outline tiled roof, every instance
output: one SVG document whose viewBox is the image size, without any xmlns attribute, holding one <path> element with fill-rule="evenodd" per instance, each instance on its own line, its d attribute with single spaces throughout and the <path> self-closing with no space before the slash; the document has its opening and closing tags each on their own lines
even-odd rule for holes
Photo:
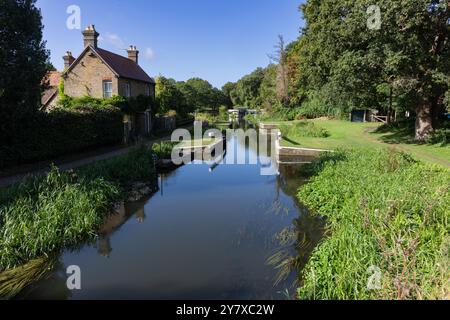
<svg viewBox="0 0 450 320">
<path fill-rule="evenodd" d="M 51 71 L 47 73 L 42 82 L 44 84 L 47 86 L 45 91 L 42 94 L 41 98 L 41 102 L 42 106 L 46 106 L 53 98 L 58 92 L 58 88 L 60 81 L 61 77 L 61 73 L 57 71 Z"/>
<path fill-rule="evenodd" d="M 41 105 L 45 107 L 56 95 L 58 93 L 58 89 L 56 87 L 52 87 L 44 91 L 41 98 Z"/>
<path fill-rule="evenodd" d="M 61 73 L 57 71 L 51 71 L 47 73 L 43 81 L 44 83 L 48 82 L 48 86 L 51 87 L 58 87 L 61 77 Z"/>
<path fill-rule="evenodd" d="M 147 74 L 140 66 L 133 61 L 127 58 L 122 56 L 100 48 L 96 48 L 94 49 L 101 58 L 121 77 L 130 79 L 137 80 L 149 83 L 154 83 L 154 80 L 150 77 Z"/>
</svg>

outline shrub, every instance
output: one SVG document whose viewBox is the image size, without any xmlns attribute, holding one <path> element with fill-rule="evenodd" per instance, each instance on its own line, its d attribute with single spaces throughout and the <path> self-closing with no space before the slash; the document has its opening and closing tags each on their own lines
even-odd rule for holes
<svg viewBox="0 0 450 320">
<path fill-rule="evenodd" d="M 334 108 L 327 105 L 323 100 L 317 92 L 312 91 L 307 94 L 307 98 L 301 105 L 298 111 L 298 116 L 309 119 L 313 119 L 317 118 L 324 117 L 340 118 L 342 111 L 338 108 Z"/>
<path fill-rule="evenodd" d="M 288 137 L 290 136 L 305 137 L 326 138 L 330 136 L 330 133 L 325 129 L 311 122 L 301 121 L 303 122 L 297 122 L 293 124 L 281 125 L 279 128 L 283 136 Z"/>
<path fill-rule="evenodd" d="M 154 154 L 156 154 L 158 159 L 171 159 L 172 151 L 174 147 L 179 143 L 177 142 L 164 141 L 162 142 L 153 144 L 152 150 Z"/>
<path fill-rule="evenodd" d="M 447 121 L 443 127 L 435 130 L 432 135 L 428 142 L 428 143 L 435 144 L 440 144 L 444 146 L 448 145 L 450 141 L 450 121 Z"/>
<path fill-rule="evenodd" d="M 299 298 L 306 299 L 438 299 L 448 297 L 449 283 L 449 272 L 448 268 L 450 195 L 449 185 L 450 173 L 448 169 L 416 162 L 407 155 L 393 151 L 357 150 L 337 153 L 331 157 L 327 155 L 314 165 L 315 175 L 310 183 L 301 188 L 298 197 L 314 214 L 327 217 L 329 236 L 317 247 L 302 274 L 302 282 L 299 291 Z M 379 268 L 380 274 L 380 282 L 377 290 L 370 290 L 368 286 L 370 278 Z"/>
<path fill-rule="evenodd" d="M 83 110 L 90 110 L 109 109 L 113 107 L 120 109 L 123 113 L 130 114 L 141 112 L 151 109 L 154 114 L 156 113 L 158 108 L 155 100 L 153 97 L 149 96 L 140 95 L 136 97 L 127 98 L 120 96 L 114 96 L 111 98 L 101 99 L 88 96 L 77 98 L 70 97 L 62 94 L 58 102 L 58 106 L 63 109 L 68 111 Z"/>
<path fill-rule="evenodd" d="M 59 110 L 49 113 L 39 113 L 23 120 L 20 127 L 11 136 L 13 140 L 6 145 L 0 145 L 0 168 L 15 165 L 37 161 L 45 160 L 67 154 L 101 146 L 113 145 L 121 142 L 123 137 L 122 113 L 116 108 L 109 107 L 104 109 L 96 110 L 73 111 Z"/>
</svg>

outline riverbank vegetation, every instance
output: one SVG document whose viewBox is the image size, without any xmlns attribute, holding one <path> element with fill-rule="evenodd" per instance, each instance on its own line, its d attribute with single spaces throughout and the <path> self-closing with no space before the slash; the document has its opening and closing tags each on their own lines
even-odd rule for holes
<svg viewBox="0 0 450 320">
<path fill-rule="evenodd" d="M 314 138 L 327 138 L 331 135 L 328 131 L 316 123 L 314 122 L 301 121 L 297 122 L 280 124 L 279 128 L 284 139 L 284 140 L 292 143 L 297 144 L 293 139 L 298 137 L 299 138 L 303 138 L 307 137 Z"/>
<path fill-rule="evenodd" d="M 107 215 L 111 213 L 115 203 L 125 199 L 133 184 L 138 181 L 148 184 L 155 188 L 155 176 L 153 155 L 152 151 L 147 148 L 142 147 L 126 155 L 95 163 L 70 172 L 61 172 L 55 167 L 49 174 L 43 177 L 29 177 L 20 183 L 1 190 L 0 197 L 0 271 L 21 265 L 35 258 L 47 255 L 67 247 L 76 247 L 80 242 L 93 238 Z"/>
<path fill-rule="evenodd" d="M 302 299 L 448 299 L 450 292 L 449 254 L 450 246 L 449 228 L 450 208 L 450 173 L 448 169 L 417 162 L 407 155 L 390 150 L 372 150 L 362 149 L 358 151 L 343 151 L 325 155 L 309 168 L 313 174 L 311 182 L 300 189 L 298 199 L 318 215 L 327 217 L 328 236 L 313 253 L 311 259 L 302 273 L 302 283 L 297 295 Z"/>
</svg>

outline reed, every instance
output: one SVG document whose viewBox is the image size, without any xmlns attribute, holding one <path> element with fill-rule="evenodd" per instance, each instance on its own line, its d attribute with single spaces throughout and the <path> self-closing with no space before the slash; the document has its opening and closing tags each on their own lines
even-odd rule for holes
<svg viewBox="0 0 450 320">
<path fill-rule="evenodd" d="M 55 168 L 45 177 L 29 177 L 17 185 L 1 190 L 0 194 L 0 271 L 16 267 L 36 258 L 51 254 L 67 247 L 76 247 L 79 243 L 95 237 L 99 228 L 115 203 L 125 198 L 133 182 L 140 181 L 150 182 L 154 181 L 154 162 L 151 150 L 143 148 L 139 148 L 129 154 L 93 164 L 71 172 L 62 172 Z"/>
</svg>

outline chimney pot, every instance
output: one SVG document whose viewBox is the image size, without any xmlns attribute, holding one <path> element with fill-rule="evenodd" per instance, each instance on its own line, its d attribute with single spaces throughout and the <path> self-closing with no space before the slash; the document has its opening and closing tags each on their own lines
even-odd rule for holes
<svg viewBox="0 0 450 320">
<path fill-rule="evenodd" d="M 128 54 L 128 58 L 133 61 L 137 64 L 138 64 L 139 51 L 138 51 L 136 46 L 130 45 L 129 49 L 127 50 Z"/>
<path fill-rule="evenodd" d="M 63 57 L 64 63 L 64 68 L 67 69 L 70 67 L 75 60 L 75 59 L 70 51 L 67 51 L 65 56 Z"/>
<path fill-rule="evenodd" d="M 84 43 L 84 47 L 91 46 L 95 48 L 97 48 L 98 42 L 99 33 L 95 30 L 95 25 L 89 25 L 83 32 Z"/>
</svg>

